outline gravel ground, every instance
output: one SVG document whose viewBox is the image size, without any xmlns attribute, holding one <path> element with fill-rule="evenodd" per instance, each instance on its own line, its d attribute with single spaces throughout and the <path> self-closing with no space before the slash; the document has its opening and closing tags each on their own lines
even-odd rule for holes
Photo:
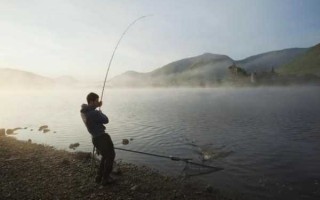
<svg viewBox="0 0 320 200">
<path fill-rule="evenodd" d="M 12 137 L 0 135 L 0 199 L 95 199 L 121 199 L 125 200 L 136 199 L 194 199 L 227 199 L 217 190 L 211 187 L 207 187 L 198 183 L 193 183 L 176 178 L 163 175 L 147 167 L 141 167 L 131 164 L 118 161 L 117 166 L 122 173 L 113 176 L 118 180 L 115 184 L 104 187 L 94 183 L 95 171 L 91 161 L 90 153 L 80 152 L 73 153 L 61 150 L 57 150 L 50 146 L 34 144 L 30 141 L 29 142 L 19 141 Z"/>
</svg>

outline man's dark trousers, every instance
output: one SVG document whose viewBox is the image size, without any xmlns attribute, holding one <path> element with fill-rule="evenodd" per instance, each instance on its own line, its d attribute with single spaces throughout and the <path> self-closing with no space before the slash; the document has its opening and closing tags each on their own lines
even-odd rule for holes
<svg viewBox="0 0 320 200">
<path fill-rule="evenodd" d="M 108 180 L 108 179 L 113 167 L 113 163 L 115 158 L 115 154 L 114 147 L 113 143 L 109 135 L 107 134 L 108 133 L 104 134 L 92 139 L 93 144 L 100 153 L 102 156 L 99 169 L 98 172 L 98 177 L 100 177 L 106 180 Z"/>
</svg>

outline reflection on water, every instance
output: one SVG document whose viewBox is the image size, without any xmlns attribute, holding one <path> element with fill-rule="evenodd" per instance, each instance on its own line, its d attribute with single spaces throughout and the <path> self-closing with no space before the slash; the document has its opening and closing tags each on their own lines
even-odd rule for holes
<svg viewBox="0 0 320 200">
<path fill-rule="evenodd" d="M 320 195 L 320 94 L 319 87 L 301 87 L 299 88 L 255 88 L 219 89 L 161 89 L 107 90 L 102 110 L 107 114 L 110 119 L 107 129 L 113 139 L 115 146 L 164 155 L 169 155 L 192 158 L 195 162 L 203 162 L 208 165 L 224 167 L 226 169 L 216 173 L 204 175 L 196 178 L 203 180 L 216 187 L 231 191 L 236 191 L 251 199 L 318 199 Z M 0 126 L 5 128 L 28 127 L 17 131 L 16 137 L 23 140 L 31 138 L 33 142 L 44 143 L 68 150 L 70 143 L 80 143 L 77 150 L 92 151 L 91 139 L 80 119 L 80 105 L 85 102 L 85 97 L 90 91 L 67 91 L 69 92 L 39 92 L 19 94 L 0 94 L 2 101 L 0 107 L 1 113 Z M 154 167 L 165 173 L 178 175 L 184 167 L 184 163 L 178 162 L 125 152 L 117 151 L 117 158 L 125 161 Z M 49 125 L 50 131 L 46 133 L 39 133 L 38 128 L 43 125 Z M 128 145 L 122 146 L 123 138 L 132 139 Z"/>
</svg>

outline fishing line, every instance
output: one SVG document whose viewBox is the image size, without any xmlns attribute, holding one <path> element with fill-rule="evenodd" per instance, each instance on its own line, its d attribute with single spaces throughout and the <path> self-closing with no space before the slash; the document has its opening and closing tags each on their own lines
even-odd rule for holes
<svg viewBox="0 0 320 200">
<path fill-rule="evenodd" d="M 117 147 L 114 147 L 115 149 L 130 152 L 135 153 L 157 157 L 169 159 L 173 161 L 182 161 L 185 163 L 185 167 L 183 168 L 182 172 L 184 172 L 185 176 L 188 177 L 200 175 L 207 174 L 223 170 L 225 168 L 211 166 L 209 165 L 201 164 L 203 163 L 191 162 L 192 158 L 183 158 L 172 156 L 168 156 L 151 153 L 144 152 L 133 150 L 126 149 Z M 193 172 L 189 172 L 188 174 L 188 170 L 193 170 Z"/>
<path fill-rule="evenodd" d="M 134 150 L 127 149 L 116 147 L 114 147 L 114 149 L 134 153 L 148 155 L 150 156 L 169 159 L 173 161 L 183 161 L 185 165 L 181 172 L 184 176 L 185 177 L 189 177 L 201 175 L 208 174 L 219 171 L 224 169 L 224 168 L 207 165 L 203 163 L 193 162 L 192 163 L 193 158 L 184 158 L 173 156 L 169 156 L 152 153 L 145 152 Z M 137 124 L 140 126 L 150 127 L 157 128 L 161 128 L 161 127 L 146 125 L 140 123 L 128 122 L 132 124 Z M 191 141 L 183 135 L 181 136 L 187 141 Z M 170 131 L 176 131 L 171 127 L 168 128 L 172 130 Z M 195 145 L 197 148 L 201 150 L 200 146 Z"/>
<path fill-rule="evenodd" d="M 192 148 L 196 148 L 194 150 L 203 161 L 203 148 L 196 144 L 194 139 L 190 139 L 184 134 L 180 134 L 179 133 L 180 137 L 178 137 L 179 142 L 194 147 Z M 123 125 L 121 126 L 130 124 L 133 125 L 138 125 L 139 127 L 143 127 L 157 129 L 164 129 L 164 127 L 151 125 L 148 125 L 140 123 L 128 121 L 122 120 L 118 120 L 117 118 L 116 122 L 121 124 Z M 174 126 L 167 126 L 166 124 L 165 129 L 169 129 L 168 132 L 170 131 L 173 132 L 180 131 L 184 131 L 187 129 L 185 128 L 181 128 L 177 130 L 178 129 Z M 157 123 L 155 122 L 150 122 L 153 123 Z M 203 146 L 207 146 L 205 145 L 200 145 Z M 132 130 L 131 128 L 130 130 Z"/>
<path fill-rule="evenodd" d="M 110 58 L 106 74 L 104 81 L 104 82 L 101 95 L 101 101 L 103 98 L 103 96 L 106 82 L 108 75 L 111 65 L 113 58 L 118 47 L 122 39 L 127 32 L 130 28 L 131 27 L 138 21 L 144 18 L 151 16 L 152 15 L 148 15 L 146 16 L 142 16 L 133 21 L 132 23 L 128 25 L 128 26 L 122 34 L 115 47 L 112 54 L 111 58 Z"/>
</svg>

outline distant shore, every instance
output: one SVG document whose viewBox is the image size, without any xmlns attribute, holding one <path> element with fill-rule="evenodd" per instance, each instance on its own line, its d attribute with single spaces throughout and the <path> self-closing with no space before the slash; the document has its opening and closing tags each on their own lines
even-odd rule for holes
<svg viewBox="0 0 320 200">
<path fill-rule="evenodd" d="M 114 176 L 117 180 L 116 184 L 103 187 L 94 182 L 95 170 L 92 166 L 91 157 L 90 153 L 82 152 L 77 152 L 73 153 L 62 150 L 57 150 L 50 146 L 35 144 L 30 141 L 19 141 L 12 137 L 0 135 L 0 199 L 132 199 L 226 199 L 231 199 L 225 197 L 217 190 L 203 184 L 186 181 L 181 181 L 180 179 L 163 175 L 147 167 L 139 167 L 128 163 L 118 162 L 117 166 L 122 172 Z"/>
</svg>

